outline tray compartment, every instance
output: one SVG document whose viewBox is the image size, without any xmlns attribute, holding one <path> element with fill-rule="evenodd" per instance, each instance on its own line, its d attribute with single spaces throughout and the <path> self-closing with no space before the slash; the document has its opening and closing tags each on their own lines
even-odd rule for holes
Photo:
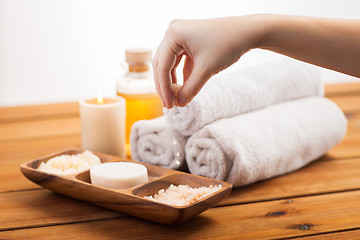
<svg viewBox="0 0 360 240">
<path fill-rule="evenodd" d="M 167 176 L 145 184 L 133 190 L 132 193 L 133 194 L 140 197 L 148 196 L 156 194 L 159 190 L 163 189 L 167 189 L 171 184 L 178 186 L 179 185 L 187 185 L 193 188 L 205 187 L 209 187 L 211 185 L 221 185 L 223 188 L 226 187 L 224 183 L 218 181 L 189 174 L 183 173 L 176 173 Z"/>
<path fill-rule="evenodd" d="M 80 173 L 76 175 L 75 174 L 75 179 L 86 183 L 91 184 L 90 171 L 88 170 L 85 171 Z M 149 180 L 148 182 L 150 182 L 156 180 L 161 177 L 163 173 L 162 173 L 158 171 L 153 171 L 153 169 L 151 168 L 147 168 L 148 172 L 148 176 Z M 144 184 L 146 184 L 145 182 Z M 135 187 L 137 187 L 136 185 Z"/>
<path fill-rule="evenodd" d="M 46 163 L 48 160 L 54 157 L 61 155 L 73 155 L 81 153 L 85 151 L 84 149 L 74 148 L 71 148 L 67 149 L 54 153 L 48 155 L 33 161 L 28 162 L 27 165 L 28 167 L 33 169 L 37 169 L 42 162 Z M 100 160 L 102 163 L 114 161 L 113 157 L 109 155 L 101 153 L 96 152 L 92 152 L 100 158 Z"/>
</svg>

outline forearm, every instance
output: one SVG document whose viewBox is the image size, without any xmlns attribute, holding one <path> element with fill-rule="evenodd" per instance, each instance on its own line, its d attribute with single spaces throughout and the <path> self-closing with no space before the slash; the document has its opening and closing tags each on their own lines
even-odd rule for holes
<svg viewBox="0 0 360 240">
<path fill-rule="evenodd" d="M 258 42 L 256 47 L 276 52 L 297 59 L 327 68 L 355 76 L 360 77 L 360 20 L 351 20 L 329 19 L 290 16 L 272 15 L 260 15 L 265 26 L 262 26 L 263 32 Z"/>
</svg>

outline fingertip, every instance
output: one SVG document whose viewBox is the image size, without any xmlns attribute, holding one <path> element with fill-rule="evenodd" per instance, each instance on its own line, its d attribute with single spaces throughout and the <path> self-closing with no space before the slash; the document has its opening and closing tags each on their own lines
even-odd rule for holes
<svg viewBox="0 0 360 240">
<path fill-rule="evenodd" d="M 184 95 L 184 91 L 181 90 L 183 89 L 180 89 L 177 95 L 176 100 L 176 105 L 180 107 L 184 107 L 192 100 L 190 99 L 185 96 Z"/>
<path fill-rule="evenodd" d="M 203 71 L 204 70 L 198 66 L 200 65 L 196 65 L 190 75 L 186 80 L 180 90 L 178 94 L 178 98 L 177 102 L 179 106 L 183 107 L 190 103 L 192 100 L 200 91 L 209 78 L 207 74 Z"/>
<path fill-rule="evenodd" d="M 188 103 L 189 102 L 185 99 L 178 99 L 177 102 L 177 106 L 181 107 L 185 107 Z"/>
<path fill-rule="evenodd" d="M 174 107 L 175 105 L 175 99 L 173 95 L 171 98 L 171 96 L 167 99 L 166 104 L 166 108 L 170 109 Z"/>
</svg>

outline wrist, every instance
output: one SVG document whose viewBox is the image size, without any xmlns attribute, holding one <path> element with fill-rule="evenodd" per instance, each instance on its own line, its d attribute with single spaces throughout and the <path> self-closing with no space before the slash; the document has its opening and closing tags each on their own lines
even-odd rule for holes
<svg viewBox="0 0 360 240">
<path fill-rule="evenodd" d="M 253 34 L 251 43 L 249 50 L 257 48 L 269 50 L 276 45 L 274 41 L 275 41 L 276 37 L 275 36 L 278 31 L 279 24 L 280 22 L 277 15 L 265 14 L 257 14 L 255 15 L 249 15 L 248 17 L 250 18 Z"/>
<path fill-rule="evenodd" d="M 256 48 L 259 48 L 272 51 L 283 54 L 288 54 L 289 49 L 293 49 L 307 41 L 306 33 L 305 29 L 313 22 L 310 18 L 302 17 L 291 16 L 281 15 L 273 15 L 270 14 L 266 15 L 261 15 L 261 19 L 258 23 L 262 25 L 262 30 L 259 39 L 256 44 Z M 298 34 L 301 32 L 303 34 Z"/>
</svg>

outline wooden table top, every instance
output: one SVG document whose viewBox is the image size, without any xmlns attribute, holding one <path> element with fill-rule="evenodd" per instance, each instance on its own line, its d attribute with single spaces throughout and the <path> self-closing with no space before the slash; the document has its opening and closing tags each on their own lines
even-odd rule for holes
<svg viewBox="0 0 360 240">
<path fill-rule="evenodd" d="M 54 193 L 30 182 L 20 173 L 19 164 L 68 147 L 80 147 L 80 123 L 77 103 L 71 103 L 18 107 L 0 108 L 0 239 L 213 239 L 282 239 L 286 238 L 307 239 L 360 239 L 360 83 L 326 85 L 326 96 L 338 104 L 345 113 L 349 122 L 346 138 L 337 146 L 330 150 L 324 157 L 293 173 L 236 189 L 224 200 L 215 207 L 208 210 L 191 220 L 177 226 L 167 226 L 150 222 L 98 207 Z"/>
</svg>

